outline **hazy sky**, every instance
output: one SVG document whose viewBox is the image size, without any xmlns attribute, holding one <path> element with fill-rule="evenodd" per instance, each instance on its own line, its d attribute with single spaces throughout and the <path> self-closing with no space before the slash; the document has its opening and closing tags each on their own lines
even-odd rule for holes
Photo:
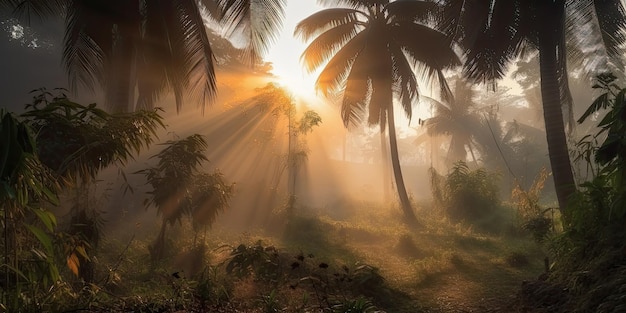
<svg viewBox="0 0 626 313">
<path fill-rule="evenodd" d="M 315 0 L 288 0 L 286 10 L 286 19 L 284 23 L 282 31 L 268 53 L 266 59 L 268 62 L 272 62 L 274 66 L 274 74 L 282 77 L 286 80 L 290 80 L 289 84 L 299 89 L 308 90 L 312 93 L 314 88 L 315 74 L 307 74 L 300 61 L 300 56 L 306 47 L 306 43 L 299 39 L 294 37 L 293 34 L 297 23 L 312 14 L 324 8 L 317 4 Z"/>
</svg>

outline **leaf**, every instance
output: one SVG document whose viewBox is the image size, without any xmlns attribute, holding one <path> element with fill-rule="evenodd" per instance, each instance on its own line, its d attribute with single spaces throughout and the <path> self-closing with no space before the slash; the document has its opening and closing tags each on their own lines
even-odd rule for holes
<svg viewBox="0 0 626 313">
<path fill-rule="evenodd" d="M 0 189 L 1 190 L 3 190 L 0 193 L 0 199 L 14 199 L 16 196 L 15 192 L 11 186 L 6 182 L 4 181 L 0 181 L 0 186 L 2 186 Z"/>
<path fill-rule="evenodd" d="M 46 252 L 49 256 L 53 255 L 54 250 L 53 249 L 52 241 L 49 235 L 47 234 L 41 229 L 35 226 L 27 224 L 23 225 L 32 232 L 39 241 L 44 247 L 46 251 Z"/>
<path fill-rule="evenodd" d="M 608 93 L 604 93 L 594 100 L 592 104 L 589 107 L 577 121 L 580 124 L 584 122 L 589 116 L 603 108 L 605 108 L 609 105 L 610 101 L 608 97 Z"/>
<path fill-rule="evenodd" d="M 75 251 L 79 253 L 82 257 L 88 260 L 89 260 L 89 258 L 84 246 L 77 246 L 75 249 Z"/>
<path fill-rule="evenodd" d="M 36 209 L 32 210 L 39 218 L 49 231 L 52 232 L 56 226 L 57 224 L 56 218 L 54 214 L 48 211 L 46 211 L 42 209 Z"/>
<path fill-rule="evenodd" d="M 71 255 L 67 257 L 67 265 L 70 270 L 73 274 L 77 276 L 79 275 L 78 271 L 80 266 L 80 262 L 76 254 L 74 253 L 71 254 Z"/>
</svg>

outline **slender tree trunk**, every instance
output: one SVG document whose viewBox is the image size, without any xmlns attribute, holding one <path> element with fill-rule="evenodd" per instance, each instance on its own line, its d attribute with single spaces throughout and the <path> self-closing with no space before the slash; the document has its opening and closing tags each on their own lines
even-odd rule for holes
<svg viewBox="0 0 626 313">
<path fill-rule="evenodd" d="M 294 123 L 293 119 L 295 118 L 295 112 L 293 112 L 293 105 L 290 105 L 288 113 L 288 171 L 287 182 L 288 198 L 287 211 L 292 214 L 295 206 L 296 198 L 295 190 L 296 184 L 296 172 L 297 168 L 295 156 L 296 138 L 296 132 Z"/>
<path fill-rule="evenodd" d="M 113 48 L 111 59 L 109 64 L 110 68 L 108 71 L 106 81 L 106 105 L 111 113 L 124 113 L 134 111 L 134 74 L 134 59 L 136 53 L 131 41 L 126 38 L 119 38 Z"/>
<path fill-rule="evenodd" d="M 542 103 L 543 103 L 544 119 L 550 161 L 560 210 L 563 217 L 567 221 L 569 214 L 567 207 L 568 201 L 575 191 L 576 187 L 571 167 L 560 98 L 558 58 L 558 46 L 562 37 L 564 13 L 564 1 L 546 1 L 545 10 L 541 10 L 545 15 L 541 19 L 544 25 L 543 31 L 539 33 L 539 47 Z"/>
<path fill-rule="evenodd" d="M 388 203 L 391 199 L 391 183 L 390 179 L 391 175 L 389 168 L 389 152 L 385 135 L 385 130 L 381 129 L 380 135 L 381 151 L 381 160 L 383 180 L 383 198 L 384 202 Z"/>
<path fill-rule="evenodd" d="M 114 39 L 111 48 L 108 65 L 110 66 L 106 79 L 106 106 L 114 113 L 120 113 L 131 112 L 135 110 L 135 97 L 136 63 L 137 51 L 135 48 L 134 42 L 141 37 L 141 23 L 136 23 L 142 19 L 135 15 L 141 13 L 140 1 L 122 1 L 124 6 L 123 12 L 129 15 L 122 17 L 122 21 L 116 25 L 118 32 L 113 32 Z"/>
<path fill-rule="evenodd" d="M 472 162 L 473 161 L 475 166 L 477 165 L 477 161 L 472 147 L 471 145 L 468 145 L 469 150 L 472 158 Z"/>
<path fill-rule="evenodd" d="M 410 200 L 407 193 L 402 174 L 399 158 L 397 141 L 393 109 L 393 103 L 388 108 L 388 112 L 387 116 L 388 122 L 389 133 L 390 153 L 392 166 L 398 194 L 400 199 L 401 207 L 403 211 L 406 222 L 411 225 L 417 225 L 417 219 L 412 207 Z"/>
</svg>

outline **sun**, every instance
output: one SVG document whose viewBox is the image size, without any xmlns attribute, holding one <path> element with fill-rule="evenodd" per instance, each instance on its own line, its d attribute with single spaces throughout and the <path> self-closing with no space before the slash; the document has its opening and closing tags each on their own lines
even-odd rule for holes
<svg viewBox="0 0 626 313">
<path fill-rule="evenodd" d="M 300 58 L 308 43 L 304 42 L 299 38 L 294 37 L 293 33 L 297 23 L 315 12 L 320 11 L 323 7 L 314 1 L 288 1 L 285 12 L 285 19 L 284 24 L 279 34 L 267 53 L 264 58 L 266 61 L 271 63 L 273 68 L 272 72 L 277 78 L 276 82 L 288 89 L 295 98 L 315 103 L 313 105 L 317 106 L 321 103 L 325 103 L 322 98 L 316 95 L 315 86 L 315 81 L 319 72 L 308 73 L 301 62 Z"/>
<path fill-rule="evenodd" d="M 317 103 L 322 100 L 316 93 L 315 88 L 315 77 L 308 75 L 297 69 L 287 71 L 279 68 L 272 71 L 276 78 L 277 83 L 288 90 L 296 100 L 300 100 L 304 101 Z"/>
</svg>

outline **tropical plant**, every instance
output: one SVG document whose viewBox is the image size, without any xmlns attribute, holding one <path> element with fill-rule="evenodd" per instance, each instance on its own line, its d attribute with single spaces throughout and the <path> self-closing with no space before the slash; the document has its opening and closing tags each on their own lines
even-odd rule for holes
<svg viewBox="0 0 626 313">
<path fill-rule="evenodd" d="M 431 173 L 431 177 L 435 178 L 432 185 L 435 202 L 439 204 L 448 217 L 455 221 L 465 221 L 470 222 L 489 230 L 492 225 L 485 222 L 494 220 L 498 215 L 499 203 L 497 177 L 496 175 L 487 171 L 483 168 L 479 168 L 471 171 L 465 162 L 459 161 L 453 167 L 448 175 L 444 177 L 440 177 L 436 172 Z"/>
<path fill-rule="evenodd" d="M 597 149 L 593 149 L 594 160 L 599 168 L 598 173 L 591 182 L 583 183 L 582 187 L 588 192 L 594 208 L 598 214 L 597 218 L 604 224 L 621 223 L 626 216 L 626 159 L 626 145 L 625 141 L 626 127 L 623 117 L 626 110 L 626 88 L 619 87 L 615 82 L 616 77 L 610 73 L 597 76 L 597 84 L 593 87 L 604 91 L 578 120 L 579 124 L 597 112 L 606 111 L 605 116 L 598 122 L 599 132 L 592 136 L 602 142 Z M 575 216 L 580 217 L 578 213 L 574 212 Z M 576 222 L 584 222 L 577 218 Z"/>
<path fill-rule="evenodd" d="M 295 118 L 290 115 L 289 118 L 289 148 L 287 160 L 287 166 L 289 170 L 288 188 L 289 194 L 289 200 L 286 208 L 291 211 L 294 207 L 297 199 L 296 194 L 297 174 L 300 168 L 306 161 L 308 157 L 308 151 L 306 137 L 305 137 L 308 133 L 313 131 L 313 127 L 318 126 L 322 121 L 322 120 L 318 113 L 312 110 L 305 111 L 298 121 L 294 123 L 291 121 Z"/>
<path fill-rule="evenodd" d="M 133 111 L 137 108 L 152 108 L 156 100 L 169 88 L 175 96 L 177 111 L 182 107 L 185 90 L 203 109 L 214 97 L 216 92 L 213 53 L 206 31 L 204 18 L 208 15 L 224 23 L 231 33 L 243 34 L 247 41 L 247 51 L 251 60 L 257 61 L 267 48 L 282 23 L 284 0 L 265 0 L 261 1 L 241 0 L 196 0 L 148 2 L 136 0 L 132 1 L 106 1 L 102 2 L 58 0 L 1 0 L 0 7 L 14 10 L 15 14 L 28 20 L 33 15 L 40 17 L 65 16 L 65 35 L 63 61 L 73 90 L 80 85 L 93 89 L 98 84 L 106 91 L 107 105 L 113 113 Z"/>
<path fill-rule="evenodd" d="M 624 182 L 626 148 L 624 114 L 626 107 L 626 89 L 618 85 L 613 74 L 597 75 L 595 88 L 603 92 L 597 97 L 578 121 L 580 123 L 593 116 L 597 116 L 598 132 L 589 136 L 597 139 L 599 145 L 585 144 L 584 149 L 590 149 L 582 155 L 592 155 L 592 160 L 598 168 L 595 177 L 581 185 L 572 202 L 570 223 L 564 226 L 564 231 L 548 241 L 550 251 L 555 254 L 555 260 L 550 275 L 551 281 L 561 284 L 569 290 L 570 297 L 564 307 L 574 307 L 582 311 L 594 312 L 609 311 L 613 308 L 619 308 L 623 294 L 620 289 L 624 284 L 623 277 L 620 272 L 616 275 L 615 269 L 622 269 L 626 263 L 624 256 L 623 244 L 626 236 L 623 225 L 626 219 L 626 212 L 624 203 L 626 188 Z"/>
<path fill-rule="evenodd" d="M 474 151 L 476 147 L 475 138 L 477 133 L 481 128 L 481 123 L 480 108 L 476 107 L 475 99 L 476 97 L 471 85 L 457 77 L 452 98 L 446 104 L 432 99 L 430 101 L 434 107 L 434 116 L 424 120 L 421 123 L 426 129 L 428 135 L 433 136 L 445 135 L 450 137 L 450 142 L 447 157 L 447 163 L 451 165 L 459 161 L 467 161 L 467 150 L 471 153 L 472 160 L 476 163 L 476 157 Z"/>
<path fill-rule="evenodd" d="M 50 169 L 65 187 L 73 188 L 77 195 L 74 200 L 68 233 L 79 237 L 72 241 L 75 245 L 68 249 L 68 264 L 74 273 L 86 281 L 92 281 L 93 271 L 88 255 L 92 255 L 102 234 L 102 220 L 97 210 L 90 204 L 89 188 L 101 170 L 114 164 L 122 166 L 154 141 L 158 128 L 164 125 L 157 109 L 136 111 L 132 113 L 110 114 L 98 108 L 95 103 L 85 106 L 72 101 L 66 96 L 64 90 L 58 89 L 56 94 L 43 88 L 33 91 L 33 103 L 26 106 L 26 112 L 21 115 L 25 120 L 37 133 L 37 153 L 42 163 Z"/>
<path fill-rule="evenodd" d="M 32 127 L 37 132 L 38 153 L 43 163 L 54 171 L 68 183 L 83 182 L 87 183 L 95 179 L 99 171 L 113 164 L 124 165 L 143 149 L 147 147 L 155 141 L 157 129 L 165 127 L 158 109 L 146 110 L 125 114 L 110 114 L 98 108 L 95 102 L 86 106 L 69 100 L 63 89 L 57 89 L 55 94 L 43 88 L 33 91 L 33 103 L 26 106 L 26 111 L 21 115 Z"/>
<path fill-rule="evenodd" d="M 570 214 L 567 210 L 568 201 L 576 190 L 568 149 L 561 106 L 571 100 L 568 84 L 567 58 L 572 56 L 565 43 L 576 45 L 580 48 L 575 51 L 586 51 L 578 56 L 587 59 L 589 64 L 602 64 L 593 69 L 608 70 L 612 63 L 623 69 L 621 45 L 625 40 L 626 14 L 621 1 L 574 1 L 558 0 L 544 1 L 540 0 L 526 1 L 491 1 L 487 2 L 475 1 L 445 0 L 440 28 L 455 39 L 464 51 L 465 59 L 463 70 L 465 76 L 476 82 L 492 82 L 503 77 L 509 64 L 531 48 L 537 49 L 539 54 L 541 93 L 549 154 L 559 206 L 566 221 Z M 578 36 L 582 24 L 590 31 L 588 36 Z"/>
<path fill-rule="evenodd" d="M 426 79 L 438 81 L 444 95 L 449 97 L 449 90 L 442 71 L 460 62 L 450 45 L 450 41 L 441 33 L 428 26 L 428 19 L 436 4 L 423 1 L 404 1 L 324 0 L 321 4 L 340 6 L 322 10 L 302 20 L 296 27 L 295 33 L 305 41 L 312 40 L 301 56 L 306 69 L 312 71 L 320 67 L 327 61 L 316 82 L 316 88 L 326 95 L 338 93 L 342 96 L 341 116 L 346 127 L 359 124 L 366 119 L 370 125 L 379 125 L 383 134 L 388 123 L 392 166 L 402 209 L 408 223 L 415 223 L 416 219 L 404 184 L 398 155 L 394 109 L 394 98 L 398 99 L 405 114 L 410 117 L 418 95 L 418 82 L 414 69 L 418 70 Z"/>
<path fill-rule="evenodd" d="M 162 217 L 162 226 L 155 243 L 149 248 L 153 261 L 159 260 L 163 257 L 165 242 L 165 233 L 167 225 L 182 221 L 183 217 L 188 216 L 192 218 L 194 224 L 202 226 L 209 226 L 216 220 L 216 216 L 227 207 L 235 185 L 229 185 L 224 181 L 223 174 L 216 170 L 213 174 L 200 172 L 200 168 L 204 162 L 208 161 L 204 154 L 209 145 L 198 133 L 182 139 L 163 143 L 166 147 L 154 156 L 158 161 L 156 166 L 141 170 L 134 173 L 144 175 L 153 190 L 148 192 L 149 197 L 145 202 L 146 207 L 155 206 Z"/>
<path fill-rule="evenodd" d="M 47 167 L 41 163 L 37 155 L 37 147 L 34 133 L 27 123 L 19 120 L 12 114 L 0 109 L 0 213 L 3 232 L 2 239 L 3 260 L 1 265 L 3 286 L 0 296 L 2 302 L 1 309 L 9 311 L 18 311 L 22 309 L 33 310 L 41 309 L 51 294 L 57 291 L 52 287 L 59 283 L 61 279 L 57 265 L 57 252 L 54 246 L 56 222 L 56 217 L 50 212 L 43 208 L 44 203 L 58 204 L 57 194 L 58 186 L 55 178 Z"/>
</svg>

